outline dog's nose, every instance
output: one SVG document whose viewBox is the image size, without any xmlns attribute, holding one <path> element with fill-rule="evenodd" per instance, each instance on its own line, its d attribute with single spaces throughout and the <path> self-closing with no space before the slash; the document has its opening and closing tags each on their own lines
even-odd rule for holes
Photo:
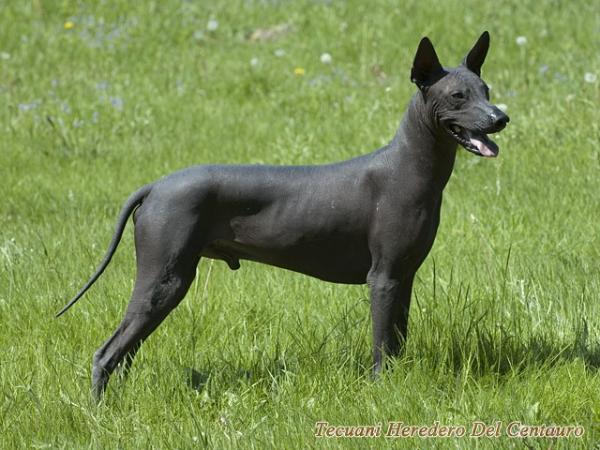
<svg viewBox="0 0 600 450">
<path fill-rule="evenodd" d="M 496 110 L 493 115 L 493 128 L 497 131 L 504 129 L 507 124 L 510 120 L 509 116 L 504 113 L 500 109 L 496 108 Z"/>
</svg>

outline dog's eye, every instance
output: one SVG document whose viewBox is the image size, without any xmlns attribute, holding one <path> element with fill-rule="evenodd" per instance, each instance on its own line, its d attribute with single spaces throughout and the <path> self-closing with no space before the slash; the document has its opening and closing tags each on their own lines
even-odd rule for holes
<svg viewBox="0 0 600 450">
<path fill-rule="evenodd" d="M 465 94 L 463 92 L 457 91 L 458 92 L 454 92 L 450 95 L 455 99 L 465 99 Z"/>
</svg>

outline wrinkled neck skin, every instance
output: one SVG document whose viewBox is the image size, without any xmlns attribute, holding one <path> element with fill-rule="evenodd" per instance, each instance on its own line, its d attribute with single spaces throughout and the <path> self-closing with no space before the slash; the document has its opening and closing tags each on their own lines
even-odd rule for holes
<svg viewBox="0 0 600 450">
<path fill-rule="evenodd" d="M 388 147 L 389 157 L 394 159 L 395 165 L 399 171 L 398 177 L 406 181 L 402 188 L 412 190 L 415 198 L 423 197 L 439 199 L 446 184 L 452 172 L 456 155 L 457 143 L 436 121 L 433 109 L 433 102 L 427 102 L 421 92 L 417 92 L 412 98 L 395 136 Z"/>
</svg>

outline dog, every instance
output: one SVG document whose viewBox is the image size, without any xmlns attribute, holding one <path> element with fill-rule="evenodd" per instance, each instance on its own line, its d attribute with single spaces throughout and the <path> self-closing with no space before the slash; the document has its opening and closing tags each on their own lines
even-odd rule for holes
<svg viewBox="0 0 600 450">
<path fill-rule="evenodd" d="M 439 223 L 443 191 L 452 172 L 458 145 L 479 156 L 495 157 L 500 149 L 487 135 L 503 130 L 510 118 L 489 100 L 489 89 L 479 75 L 489 48 L 489 33 L 484 32 L 457 68 L 442 68 L 430 39 L 426 37 L 420 41 L 411 70 L 411 80 L 418 87 L 391 142 L 372 153 L 341 162 L 318 166 L 198 165 L 176 172 L 141 188 L 130 196 L 122 208 L 113 237 L 103 261 L 87 283 L 57 315 L 61 315 L 75 303 L 103 273 L 117 248 L 129 216 L 133 214 L 137 268 L 135 286 L 123 320 L 114 333 L 94 354 L 92 372 L 93 393 L 101 399 L 111 374 L 122 363 L 127 369 L 141 344 L 182 300 L 192 283 L 201 257 L 223 260 L 233 270 L 240 269 L 240 260 L 248 260 L 276 266 L 335 283 L 368 284 L 370 290 L 373 342 L 373 368 L 375 375 L 383 369 L 386 359 L 399 354 L 406 338 L 412 286 L 415 274 L 432 247 Z"/>
</svg>

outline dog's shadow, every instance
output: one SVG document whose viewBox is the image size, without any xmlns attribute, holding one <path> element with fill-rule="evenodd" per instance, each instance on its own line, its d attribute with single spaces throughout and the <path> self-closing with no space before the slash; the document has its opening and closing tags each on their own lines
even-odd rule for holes
<svg viewBox="0 0 600 450">
<path fill-rule="evenodd" d="M 285 366 L 278 364 L 273 364 L 268 367 L 256 370 L 250 370 L 239 368 L 231 370 L 227 370 L 226 375 L 223 370 L 211 369 L 210 368 L 198 370 L 192 367 L 185 367 L 181 370 L 183 379 L 188 388 L 198 392 L 201 392 L 207 388 L 211 378 L 218 377 L 219 381 L 228 384 L 236 384 L 240 382 L 256 381 L 267 378 L 272 379 L 278 379 L 284 376 L 286 372 Z"/>
<path fill-rule="evenodd" d="M 183 375 L 186 385 L 190 388 L 196 391 L 201 392 L 206 386 L 211 375 L 211 372 L 207 371 L 203 371 L 201 372 L 193 368 L 189 367 L 185 367 L 183 370 Z"/>
<path fill-rule="evenodd" d="M 501 336 L 492 336 L 483 332 L 478 334 L 476 342 L 465 342 L 462 336 L 456 335 L 452 337 L 445 355 L 432 355 L 428 348 L 427 353 L 417 352 L 422 359 L 434 358 L 436 366 L 445 366 L 448 371 L 455 373 L 462 373 L 467 366 L 474 377 L 483 377 L 489 374 L 503 376 L 512 373 L 521 373 L 531 369 L 544 367 L 549 368 L 578 361 L 582 362 L 587 369 L 594 371 L 600 369 L 600 343 L 588 341 L 587 330 L 576 330 L 574 337 L 562 341 L 553 335 L 533 334 L 526 339 L 508 334 Z"/>
<path fill-rule="evenodd" d="M 521 373 L 534 368 L 544 367 L 549 368 L 581 360 L 587 369 L 594 371 L 600 369 L 600 343 L 589 342 L 587 327 L 581 327 L 570 340 L 560 342 L 554 335 L 532 334 L 526 341 L 520 337 L 507 334 L 501 337 L 488 335 L 480 329 L 476 343 L 467 343 L 457 333 L 451 340 L 449 351 L 445 356 L 431 354 L 428 348 L 423 354 L 413 348 L 396 361 L 406 368 L 414 361 L 416 355 L 418 359 L 433 359 L 433 366 L 445 366 L 445 370 L 455 373 L 463 373 L 467 365 L 473 377 L 482 377 L 492 375 L 502 376 L 512 373 Z M 248 369 L 238 367 L 228 371 L 226 384 L 265 378 L 271 379 L 285 376 L 287 370 L 284 364 L 272 361 L 267 367 Z M 201 393 L 206 387 L 211 377 L 220 376 L 221 370 L 207 368 L 200 370 L 190 367 L 182 368 L 184 383 L 191 389 Z M 354 361 L 345 360 L 345 364 L 350 364 L 356 373 L 363 373 L 368 379 L 371 369 L 369 363 L 369 353 L 356 352 L 353 357 Z"/>
</svg>

